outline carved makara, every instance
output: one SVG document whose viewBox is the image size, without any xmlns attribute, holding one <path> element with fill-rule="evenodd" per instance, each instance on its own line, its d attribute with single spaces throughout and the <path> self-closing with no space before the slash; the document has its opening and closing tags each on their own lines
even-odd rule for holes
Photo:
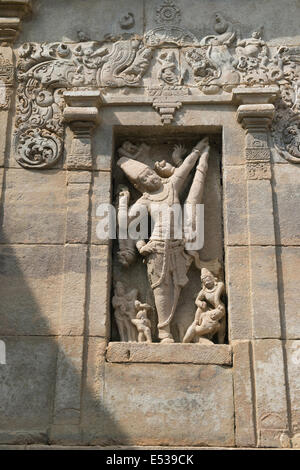
<svg viewBox="0 0 300 470">
<path fill-rule="evenodd" d="M 114 44 L 111 53 L 105 58 L 103 67 L 98 71 L 97 80 L 97 84 L 100 86 L 120 87 L 127 86 L 137 86 L 139 85 L 144 74 L 148 68 L 152 57 L 152 49 L 148 47 L 143 46 L 140 40 L 129 40 L 127 41 L 120 41 Z"/>
</svg>

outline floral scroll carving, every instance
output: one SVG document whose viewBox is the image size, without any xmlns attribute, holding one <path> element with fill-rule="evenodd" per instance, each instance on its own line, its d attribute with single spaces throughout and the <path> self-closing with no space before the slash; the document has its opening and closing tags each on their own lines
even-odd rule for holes
<svg viewBox="0 0 300 470">
<path fill-rule="evenodd" d="M 64 130 L 63 115 L 65 104 L 63 97 L 63 92 L 68 89 L 109 87 L 113 88 L 130 87 L 138 86 L 151 61 L 152 53 L 151 48 L 144 46 L 141 40 L 135 39 L 116 41 L 107 47 L 94 42 L 90 42 L 68 45 L 63 43 L 41 44 L 26 43 L 20 48 L 17 69 L 18 88 L 17 93 L 17 112 L 15 142 L 16 159 L 22 166 L 36 168 L 47 168 L 53 165 L 58 161 L 62 154 Z"/>
</svg>

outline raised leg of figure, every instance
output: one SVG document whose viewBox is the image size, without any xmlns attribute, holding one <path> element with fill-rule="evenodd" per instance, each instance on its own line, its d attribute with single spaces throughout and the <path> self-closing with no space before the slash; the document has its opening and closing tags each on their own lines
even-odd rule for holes
<svg viewBox="0 0 300 470">
<path fill-rule="evenodd" d="M 138 335 L 138 341 L 139 343 L 144 342 L 144 334 L 143 332 L 139 332 Z"/>
<path fill-rule="evenodd" d="M 147 327 L 146 329 L 145 327 L 144 334 L 146 338 L 146 342 L 148 343 L 151 343 L 152 341 L 151 331 L 150 328 Z"/>
<path fill-rule="evenodd" d="M 132 329 L 131 327 L 133 326 L 130 320 L 126 317 L 125 316 L 124 322 L 124 326 L 126 337 L 126 341 L 130 342 L 135 341 L 134 337 L 133 339 L 131 333 Z"/>
<path fill-rule="evenodd" d="M 122 342 L 127 341 L 126 334 L 125 335 L 124 321 L 119 319 L 118 321 L 116 318 L 116 321 L 120 337 L 120 339 Z"/>
<path fill-rule="evenodd" d="M 226 320 L 225 315 L 220 321 L 220 328 L 219 328 L 217 336 L 218 340 L 218 344 L 224 344 L 225 337 L 226 331 Z"/>
<path fill-rule="evenodd" d="M 130 320 L 129 319 L 127 325 L 128 341 L 132 342 L 136 342 L 137 338 L 137 332 L 136 327 L 132 324 Z"/>
<path fill-rule="evenodd" d="M 191 325 L 190 325 L 186 332 L 182 342 L 185 343 L 191 343 L 193 341 L 195 334 L 195 327 L 194 323 Z"/>
</svg>

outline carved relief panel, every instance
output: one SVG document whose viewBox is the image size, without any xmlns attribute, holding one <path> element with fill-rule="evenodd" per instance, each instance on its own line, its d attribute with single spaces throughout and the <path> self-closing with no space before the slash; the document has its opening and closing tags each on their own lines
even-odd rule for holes
<svg viewBox="0 0 300 470">
<path fill-rule="evenodd" d="M 114 192 L 119 221 L 118 240 L 114 243 L 113 255 L 112 340 L 131 341 L 223 343 L 225 336 L 225 317 L 223 271 L 223 247 L 220 140 L 217 136 L 201 139 L 197 136 L 183 133 L 181 137 L 174 134 L 163 134 L 154 138 L 145 135 L 144 140 L 138 132 L 129 136 L 119 135 L 116 147 L 116 167 L 114 171 Z M 204 247 L 200 250 L 188 244 L 188 234 L 173 233 L 172 217 L 167 217 L 168 206 L 180 208 L 196 200 L 205 203 L 204 219 L 198 222 L 204 224 Z M 146 237 L 137 235 L 135 240 L 120 239 L 120 225 L 126 216 L 129 222 L 134 223 L 134 214 L 141 209 L 143 213 L 137 231 L 145 229 L 143 224 L 148 224 Z M 198 224 L 197 229 L 199 238 L 203 228 Z M 183 216 L 183 232 L 188 219 Z M 180 188 L 177 182 L 179 177 Z"/>
</svg>

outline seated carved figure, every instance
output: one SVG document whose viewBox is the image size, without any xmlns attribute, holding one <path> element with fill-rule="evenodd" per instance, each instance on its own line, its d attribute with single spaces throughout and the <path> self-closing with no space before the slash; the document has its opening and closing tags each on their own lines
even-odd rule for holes
<svg viewBox="0 0 300 470">
<path fill-rule="evenodd" d="M 138 342 L 145 342 L 150 343 L 152 342 L 151 329 L 151 323 L 147 316 L 149 311 L 153 309 L 148 303 L 142 303 L 136 299 L 135 303 L 135 307 L 137 311 L 136 318 L 132 319 L 131 321 L 137 329 L 138 333 Z"/>
<path fill-rule="evenodd" d="M 258 56 L 262 51 L 267 54 L 267 47 L 265 42 L 261 37 L 261 36 L 260 32 L 256 31 L 255 30 L 252 34 L 251 38 L 247 38 L 242 40 L 238 40 L 236 50 L 236 55 L 240 56 L 251 57 L 258 57 Z"/>
<path fill-rule="evenodd" d="M 225 307 L 220 299 L 222 294 L 224 291 L 224 283 L 217 280 L 210 271 L 204 268 L 201 271 L 202 288 L 197 297 L 195 303 L 198 308 L 195 315 L 195 319 L 188 329 L 183 339 L 184 343 L 194 342 L 196 338 L 199 338 L 199 343 L 210 342 L 211 338 L 217 333 L 219 342 L 224 342 L 224 327 Z"/>
</svg>

